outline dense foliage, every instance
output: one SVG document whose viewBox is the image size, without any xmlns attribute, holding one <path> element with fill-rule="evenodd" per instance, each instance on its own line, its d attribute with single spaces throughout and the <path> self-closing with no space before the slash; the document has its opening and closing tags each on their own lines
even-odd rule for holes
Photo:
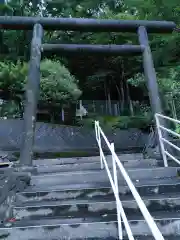
<svg viewBox="0 0 180 240">
<path fill-rule="evenodd" d="M 41 102 L 51 103 L 58 102 L 62 104 L 68 104 L 73 102 L 77 100 L 81 94 L 77 84 L 78 82 L 73 75 L 70 74 L 69 70 L 58 61 L 54 61 L 45 59 L 41 63 L 41 70 L 40 93 L 40 98 Z M 10 116 L 12 116 L 11 111 L 14 116 L 14 111 L 16 112 L 20 111 L 22 116 L 23 107 L 22 109 L 21 105 L 23 101 L 24 94 L 28 73 L 28 64 L 25 62 L 21 63 L 19 60 L 17 63 L 9 62 L 0 62 L 0 89 L 3 90 L 3 95 L 5 99 L 9 99 L 13 100 L 11 108 L 9 103 L 4 106 L 2 111 L 4 116 L 8 114 L 4 109 L 10 108 Z M 18 104 L 19 108 L 16 106 Z M 4 111 L 7 113 L 5 115 Z"/>
<path fill-rule="evenodd" d="M 53 102 L 54 101 L 64 102 L 77 100 L 81 93 L 77 85 L 77 81 L 74 76 L 71 75 L 67 68 L 58 61 L 47 60 L 43 60 L 40 67 L 41 69 L 40 96 L 40 100 Z M 22 93 L 25 89 L 25 84 L 27 80 L 28 70 L 28 63 L 22 63 L 18 62 L 15 64 L 11 62 L 0 62 L 0 88 L 7 92 L 12 98 L 17 97 L 17 93 Z M 19 97 L 21 96 L 23 95 L 19 95 Z"/>
<path fill-rule="evenodd" d="M 65 103 L 69 102 L 70 103 L 77 100 L 81 94 L 81 92 L 78 87 L 77 85 L 77 81 L 74 76 L 72 76 L 66 67 L 62 65 L 59 61 L 44 60 L 41 64 L 41 88 L 40 95 L 42 100 L 50 102 L 56 102 L 56 101 L 60 102 Z"/>
</svg>

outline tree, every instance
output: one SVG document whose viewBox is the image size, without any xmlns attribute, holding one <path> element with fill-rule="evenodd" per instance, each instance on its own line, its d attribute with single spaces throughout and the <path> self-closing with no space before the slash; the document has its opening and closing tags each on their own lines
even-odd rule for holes
<svg viewBox="0 0 180 240">
<path fill-rule="evenodd" d="M 174 67 L 166 68 L 161 68 L 161 71 L 157 74 L 157 78 L 159 86 L 160 93 L 163 101 L 164 109 L 167 113 L 167 111 L 171 113 L 171 115 L 175 118 L 180 118 L 180 111 L 179 102 L 178 100 L 180 96 L 180 84 L 179 80 L 180 76 L 180 69 L 179 65 Z M 129 84 L 133 86 L 142 88 L 145 95 L 147 96 L 148 94 L 145 80 L 143 75 L 142 74 L 138 74 L 133 77 L 134 78 L 128 79 Z"/>
<path fill-rule="evenodd" d="M 70 103 L 75 101 L 80 97 L 81 93 L 79 89 L 77 84 L 78 82 L 73 75 L 70 74 L 69 70 L 58 61 L 47 60 L 43 60 L 41 64 L 41 88 L 40 92 L 41 100 L 51 102 L 56 102 L 56 101 L 64 103 Z"/>
<path fill-rule="evenodd" d="M 61 104 L 69 104 L 74 102 L 80 97 L 81 93 L 80 89 L 78 87 L 78 82 L 73 75 L 71 75 L 67 68 L 62 65 L 60 61 L 54 61 L 45 59 L 41 63 L 41 71 L 40 94 L 40 99 L 43 103 L 45 101 L 52 104 L 57 102 Z M 6 99 L 12 99 L 16 101 L 20 107 L 22 103 L 24 97 L 25 85 L 27 80 L 28 68 L 28 64 L 24 62 L 25 63 L 18 62 L 15 64 L 11 62 L 0 62 L 0 88 L 3 92 Z"/>
</svg>

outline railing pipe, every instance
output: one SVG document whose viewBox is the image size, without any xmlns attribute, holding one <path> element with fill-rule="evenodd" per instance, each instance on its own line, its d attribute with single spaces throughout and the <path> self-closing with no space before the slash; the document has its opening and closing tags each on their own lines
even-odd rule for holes
<svg viewBox="0 0 180 240">
<path fill-rule="evenodd" d="M 174 119 L 170 117 L 157 113 L 156 116 L 162 118 L 169 120 L 176 123 L 180 124 L 180 120 Z"/>
<path fill-rule="evenodd" d="M 132 182 L 125 169 L 120 161 L 108 140 L 99 125 L 99 124 L 95 123 L 99 129 L 100 134 L 104 139 L 107 145 L 111 151 L 112 156 L 115 160 L 126 182 L 132 193 L 141 211 L 141 212 L 145 219 L 152 233 L 152 234 L 156 240 L 164 240 L 164 238 L 161 233 L 149 212 L 146 207 L 135 187 Z M 128 222 L 125 222 L 125 219 L 127 219 L 123 209 L 122 204 L 119 197 L 119 194 L 116 193 L 116 189 L 113 181 L 103 152 L 101 147 L 100 151 L 102 152 L 102 153 L 104 164 L 111 183 L 116 199 L 118 205 L 121 210 L 121 216 L 124 222 L 124 224 L 128 235 L 128 231 L 130 231 L 130 233 L 128 236 L 130 240 L 134 238 Z"/>
<path fill-rule="evenodd" d="M 165 151 L 165 154 L 171 158 L 173 160 L 180 165 L 180 161 L 169 153 L 168 151 Z"/>
<path fill-rule="evenodd" d="M 159 114 L 155 114 L 155 117 L 157 128 L 159 139 L 160 149 L 161 147 L 161 152 L 163 159 L 165 168 L 166 167 L 168 167 L 168 163 L 166 153 L 165 155 L 165 150 L 164 143 L 162 141 L 163 135 L 162 137 L 162 132 L 160 128 L 160 123 L 158 117 Z"/>
<path fill-rule="evenodd" d="M 125 229 L 126 229 L 129 240 L 135 240 L 134 238 L 130 227 L 125 213 L 121 202 L 119 198 L 119 192 L 117 195 L 115 185 L 112 178 L 111 173 L 109 169 L 108 165 L 106 161 L 105 156 L 101 148 L 100 152 L 101 150 L 102 157 L 104 164 L 106 170 L 111 184 L 112 189 L 114 193 L 116 201 L 119 207 L 120 212 L 124 223 Z"/>
<path fill-rule="evenodd" d="M 164 142 L 165 143 L 169 146 L 173 147 L 175 149 L 180 152 L 180 148 L 174 144 L 169 141 L 170 140 L 165 139 L 165 137 L 162 137 L 162 131 L 160 130 L 163 130 L 175 136 L 180 138 L 180 134 L 176 133 L 176 132 L 161 125 L 160 126 L 159 119 L 160 118 L 165 119 L 175 123 L 180 124 L 180 121 L 176 119 L 170 118 L 172 117 L 165 116 L 161 114 L 157 114 L 155 115 L 157 127 L 159 130 L 158 132 L 159 140 L 161 143 L 161 148 L 163 155 L 163 159 L 166 164 L 167 161 L 167 156 L 169 157 L 177 163 L 180 164 L 180 161 L 166 150 L 164 146 Z M 166 166 L 168 165 L 164 165 Z"/>
<path fill-rule="evenodd" d="M 105 168 L 104 167 L 102 155 L 102 146 L 100 132 L 100 128 L 98 120 L 97 123 L 97 134 L 99 143 L 100 155 L 100 159 L 101 169 Z"/>
<path fill-rule="evenodd" d="M 162 141 L 168 144 L 172 147 L 179 151 L 180 153 L 180 148 L 169 141 L 163 138 L 162 137 Z"/>
<path fill-rule="evenodd" d="M 160 125 L 159 127 L 161 127 L 159 128 L 175 136 L 180 138 L 180 134 L 179 134 L 175 132 Z"/>
<path fill-rule="evenodd" d="M 117 153 L 113 153 L 115 159 L 118 166 L 119 167 L 122 174 L 135 199 L 137 204 L 138 204 L 139 208 L 140 209 L 142 214 L 148 225 L 152 233 L 152 234 L 156 240 L 164 240 L 164 238 L 161 233 L 156 224 L 154 221 L 154 220 L 147 209 L 145 204 L 142 200 L 134 185 L 131 180 L 123 166 L 116 154 Z"/>
<path fill-rule="evenodd" d="M 120 240 L 124 239 L 123 238 L 122 226 L 121 219 L 121 215 L 119 205 L 117 204 L 117 200 L 116 203 L 117 212 L 118 228 L 118 235 Z M 112 153 L 112 162 L 113 168 L 114 182 L 115 186 L 116 194 L 119 195 L 118 182 L 117 173 L 116 162 Z M 111 152 L 115 152 L 114 143 L 111 143 Z"/>
</svg>

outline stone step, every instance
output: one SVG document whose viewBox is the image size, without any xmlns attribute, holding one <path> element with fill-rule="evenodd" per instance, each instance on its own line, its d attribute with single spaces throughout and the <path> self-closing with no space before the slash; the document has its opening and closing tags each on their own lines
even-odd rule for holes
<svg viewBox="0 0 180 240">
<path fill-rule="evenodd" d="M 58 230 L 56 230 L 56 229 L 52 231 L 47 228 L 41 229 L 32 228 L 28 229 L 22 229 L 18 228 L 20 229 L 13 229 L 11 232 L 6 230 L 3 239 L 6 240 L 45 240 L 43 239 L 50 240 L 86 240 L 117 240 L 117 236 L 113 237 L 110 236 L 106 237 L 107 236 L 103 237 L 105 234 L 104 232 L 103 234 L 103 229 L 98 229 L 99 235 L 101 237 L 88 237 L 84 238 L 73 236 L 76 234 L 69 236 L 71 237 L 65 237 L 56 234 Z M 135 236 L 135 240 L 154 240 L 154 237 L 145 235 L 146 236 Z M 165 236 L 164 239 L 167 240 L 179 240 L 179 236 Z M 129 238 L 128 237 L 124 237 L 123 240 L 129 240 Z M 89 230 L 90 232 L 90 226 L 88 226 Z M 82 228 L 84 232 L 86 230 Z"/>
<path fill-rule="evenodd" d="M 40 218 L 36 216 L 28 216 L 21 219 L 20 218 L 18 219 L 17 217 L 16 221 L 10 222 L 8 222 L 8 220 L 1 224 L 0 225 L 0 231 L 1 229 L 1 228 L 12 227 L 12 228 L 21 227 L 27 228 L 25 227 L 31 227 L 40 225 L 44 226 L 49 225 L 69 225 L 80 224 L 98 222 L 116 222 L 117 220 L 117 215 L 115 214 L 103 214 L 105 215 L 86 216 L 82 217 L 62 216 L 56 216 L 52 217 L 52 216 L 47 217 L 49 216 L 44 217 L 44 216 Z M 138 216 L 139 219 L 141 220 L 142 219 Z"/>
<path fill-rule="evenodd" d="M 135 181 L 134 184 L 136 187 L 141 196 L 154 194 L 175 193 L 179 192 L 180 190 L 180 182 L 178 177 L 171 178 L 155 179 L 154 179 L 139 181 Z M 62 192 L 63 194 L 67 192 L 68 190 L 68 193 L 78 194 L 81 190 L 83 191 L 86 189 L 92 190 L 101 189 L 110 189 L 111 187 L 109 182 L 103 182 L 101 183 L 85 183 L 77 184 L 55 185 L 51 186 L 46 185 L 34 186 L 30 186 L 25 189 L 23 193 L 32 194 L 32 193 L 47 192 Z M 127 184 L 123 185 L 119 185 L 119 193 L 121 197 L 127 197 L 131 196 L 131 192 Z"/>
<path fill-rule="evenodd" d="M 12 217 L 16 219 L 17 220 L 21 220 L 25 221 L 29 219 L 42 219 L 44 220 L 48 218 L 52 218 L 54 219 L 63 217 L 80 218 L 93 218 L 106 215 L 109 214 L 116 214 L 116 206 L 115 202 L 104 202 L 82 203 L 76 203 L 76 202 L 69 204 L 59 204 L 58 206 L 58 202 L 55 203 L 42 206 L 36 206 L 18 207 L 14 207 L 13 210 Z"/>
<path fill-rule="evenodd" d="M 17 219 L 26 219 L 26 217 L 34 217 L 38 219 L 42 218 L 51 217 L 71 216 L 72 217 L 90 217 L 101 216 L 107 214 L 116 214 L 117 210 L 116 209 L 116 205 L 115 201 L 103 201 L 103 197 L 101 201 L 90 201 L 86 200 L 76 201 L 68 201 L 70 202 L 62 201 L 51 202 L 43 201 L 38 202 L 40 203 L 35 202 L 30 204 L 28 203 L 21 205 L 20 204 L 13 207 L 13 217 Z M 176 211 L 180 211 L 180 194 L 173 197 L 169 196 L 162 196 L 160 195 L 156 196 L 144 197 L 143 199 L 150 213 L 163 211 L 171 212 Z M 123 200 L 122 203 L 124 207 L 127 217 L 141 215 L 141 212 L 135 200 Z"/>
<path fill-rule="evenodd" d="M 152 236 L 149 236 L 145 235 L 143 236 L 135 236 L 135 240 L 154 240 L 156 239 Z M 179 240 L 180 239 L 179 236 L 168 236 L 170 237 L 166 236 L 163 238 L 166 240 Z M 124 237 L 123 240 L 129 240 L 129 238 L 128 237 Z"/>
<path fill-rule="evenodd" d="M 0 231 L 0 238 L 11 240 L 13 235 L 14 239 L 44 239 L 60 239 L 61 235 L 65 239 L 95 239 L 108 239 L 113 238 L 117 239 L 117 226 L 116 215 L 109 215 L 95 218 L 79 218 L 51 219 L 53 218 L 37 220 L 36 219 L 28 220 L 17 221 L 12 223 L 7 223 Z M 180 236 L 180 213 L 176 212 L 171 213 L 167 212 L 161 213 L 152 214 L 159 229 L 164 236 L 175 237 Z M 148 235 L 146 236 L 151 236 L 151 232 L 147 224 L 141 215 L 134 218 L 129 218 L 129 224 L 134 236 L 142 237 Z M 126 232 L 127 231 L 123 230 L 123 235 L 127 236 Z"/>
<path fill-rule="evenodd" d="M 92 223 L 88 224 L 87 223 L 79 224 L 73 224 L 69 225 L 69 224 L 62 225 L 52 224 L 44 226 L 41 225 L 37 227 L 36 226 L 20 228 L 5 228 L 1 230 L 0 231 L 0 239 L 7 240 L 66 240 L 64 239 L 73 240 L 83 240 L 87 239 L 96 240 L 117 240 L 117 227 L 115 222 L 111 223 L 103 222 L 105 223 L 98 222 L 94 222 L 96 223 Z"/>
<path fill-rule="evenodd" d="M 41 202 L 52 202 L 61 201 L 66 202 L 74 200 L 79 201 L 101 201 L 102 199 L 105 201 L 110 201 L 114 200 L 114 194 L 111 188 L 103 188 L 95 189 L 97 188 L 94 188 L 90 189 L 77 189 L 71 190 L 53 191 L 49 191 L 29 192 L 23 192 L 16 194 L 16 200 L 15 204 L 19 205 L 23 205 L 28 204 L 28 205 L 33 204 L 38 204 Z"/>
<path fill-rule="evenodd" d="M 154 213 L 154 212 L 150 215 L 152 215 L 160 231 L 163 235 L 164 236 L 175 237 L 179 236 L 180 239 L 180 213 L 178 212 L 160 212 Z M 137 216 L 136 219 L 130 220 L 130 226 L 134 235 L 142 236 L 151 234 L 150 230 L 147 224 L 142 217 Z"/>
<path fill-rule="evenodd" d="M 74 200 L 78 202 L 91 201 L 91 202 L 96 201 L 100 202 L 101 201 L 114 201 L 114 196 L 113 192 L 111 188 L 91 188 L 89 189 L 73 189 L 69 190 L 41 191 L 33 192 L 29 191 L 18 193 L 16 194 L 16 198 L 15 205 L 20 206 L 32 205 L 33 206 L 36 204 L 41 204 L 42 202 L 51 203 L 57 201 L 63 203 L 70 203 Z M 165 199 L 173 198 L 175 199 L 179 197 L 180 185 L 179 181 L 174 185 L 174 181 L 171 183 L 168 181 L 165 182 L 158 186 L 151 183 L 149 186 L 145 185 L 135 186 L 143 199 L 154 199 L 167 198 Z M 134 199 L 127 187 L 121 187 L 121 191 L 119 191 L 121 200 L 132 200 Z"/>
<path fill-rule="evenodd" d="M 31 183 L 32 186 L 40 187 L 45 189 L 49 187 L 55 187 L 64 185 L 79 184 L 86 183 L 91 184 L 95 184 L 99 183 L 104 184 L 110 184 L 108 177 L 108 176 L 105 170 L 91 170 L 91 171 L 69 172 L 65 173 L 49 174 L 45 174 L 36 176 L 32 176 Z M 151 168 L 131 170 L 132 169 L 128 170 L 127 171 L 132 181 L 137 182 L 141 182 L 146 180 L 155 179 L 162 179 L 167 177 L 176 177 L 178 168 L 171 167 L 167 168 L 161 168 L 163 167 L 159 168 Z M 120 185 L 125 185 L 126 183 L 120 172 L 119 172 L 118 176 L 118 180 Z"/>
<path fill-rule="evenodd" d="M 48 165 L 50 164 L 44 165 L 36 166 L 37 174 L 53 173 L 64 172 L 80 171 L 85 170 L 100 170 L 100 161 L 98 162 L 99 161 L 95 162 L 79 163 L 61 164 L 56 164 Z M 150 159 L 146 160 L 129 160 L 131 161 L 126 160 L 122 161 L 124 167 L 129 169 L 146 168 L 151 168 L 159 166 L 156 164 L 158 164 L 157 160 L 152 159 L 148 160 Z M 112 159 L 110 159 L 109 158 L 108 163 L 109 168 L 112 168 Z"/>
<path fill-rule="evenodd" d="M 39 159 L 33 160 L 33 164 L 36 165 L 50 165 L 55 164 L 55 165 L 59 164 L 63 164 L 80 163 L 98 162 L 100 162 L 100 156 L 94 156 L 90 157 L 84 157 L 66 158 L 62 158 L 44 159 Z M 144 160 L 143 155 L 140 153 L 135 153 L 133 154 L 117 154 L 119 158 L 123 161 L 127 161 L 132 160 L 130 161 L 137 160 Z M 112 157 L 111 155 L 107 155 L 106 157 L 107 161 L 112 159 Z"/>
<path fill-rule="evenodd" d="M 171 167 L 179 167 L 179 164 L 177 163 L 173 160 L 168 160 L 168 166 Z M 157 166 L 162 167 L 164 167 L 164 162 L 161 160 L 157 160 Z M 154 161 L 156 160 L 151 159 Z"/>
<path fill-rule="evenodd" d="M 53 231 L 53 234 L 52 231 L 47 231 L 45 230 L 46 233 L 46 238 L 43 237 L 45 234 L 44 231 L 42 231 L 44 234 L 40 235 L 36 228 L 34 231 L 30 232 L 29 230 L 17 229 L 15 230 L 13 230 L 13 234 L 9 233 L 5 234 L 6 235 L 5 238 L 2 239 L 7 240 L 45 240 L 43 239 L 50 240 L 86 240 L 117 240 L 117 237 L 88 237 L 84 238 L 78 237 L 70 237 L 66 238 L 59 236 L 56 235 L 56 238 L 52 237 L 55 235 Z M 145 235 L 147 236 L 135 236 L 135 240 L 155 240 L 153 236 L 149 236 Z M 164 239 L 167 240 L 179 240 L 179 235 L 178 237 L 174 236 L 169 236 L 171 237 L 165 236 Z M 123 240 L 129 240 L 129 238 L 128 237 L 124 237 Z M 101 229 L 99 229 L 99 230 L 101 234 L 99 235 L 103 235 Z M 23 232 L 24 230 L 25 232 L 25 233 Z M 36 233 L 37 230 L 37 235 Z M 28 233 L 29 235 L 26 234 Z"/>
</svg>

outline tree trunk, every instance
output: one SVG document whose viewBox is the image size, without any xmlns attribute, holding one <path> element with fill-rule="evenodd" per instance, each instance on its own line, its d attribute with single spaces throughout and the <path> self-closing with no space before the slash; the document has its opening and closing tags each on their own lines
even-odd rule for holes
<svg viewBox="0 0 180 240">
<path fill-rule="evenodd" d="M 108 102 L 109 114 L 112 115 L 112 108 L 111 101 L 111 97 L 109 89 L 108 90 Z"/>
<path fill-rule="evenodd" d="M 131 117 L 132 116 L 134 116 L 134 111 L 132 102 L 130 96 L 129 87 L 127 81 L 126 82 L 126 86 L 127 98 L 130 112 Z"/>
<path fill-rule="evenodd" d="M 117 83 L 116 82 L 115 80 L 114 82 L 118 95 L 118 100 L 117 107 L 117 109 L 120 103 L 121 105 L 121 91 Z M 120 110 L 119 113 L 120 115 Z"/>
<path fill-rule="evenodd" d="M 107 102 L 108 97 L 107 94 L 108 96 L 107 92 L 106 81 L 104 81 L 104 86 L 105 100 L 106 98 L 105 103 L 105 111 L 106 115 L 108 111 L 108 100 Z"/>
<path fill-rule="evenodd" d="M 175 119 L 177 119 L 177 114 L 175 105 L 173 97 L 172 98 L 171 102 L 172 110 L 172 117 Z M 179 126 L 179 124 L 177 123 L 175 123 L 175 128 L 178 128 Z"/>
<path fill-rule="evenodd" d="M 124 89 L 123 84 L 124 86 L 122 79 L 120 83 L 121 99 L 121 112 L 124 112 L 124 108 L 125 98 L 124 93 Z"/>
<path fill-rule="evenodd" d="M 176 107 L 175 106 L 174 100 L 173 97 L 171 102 L 172 108 L 172 112 L 173 118 L 177 119 Z"/>
</svg>

